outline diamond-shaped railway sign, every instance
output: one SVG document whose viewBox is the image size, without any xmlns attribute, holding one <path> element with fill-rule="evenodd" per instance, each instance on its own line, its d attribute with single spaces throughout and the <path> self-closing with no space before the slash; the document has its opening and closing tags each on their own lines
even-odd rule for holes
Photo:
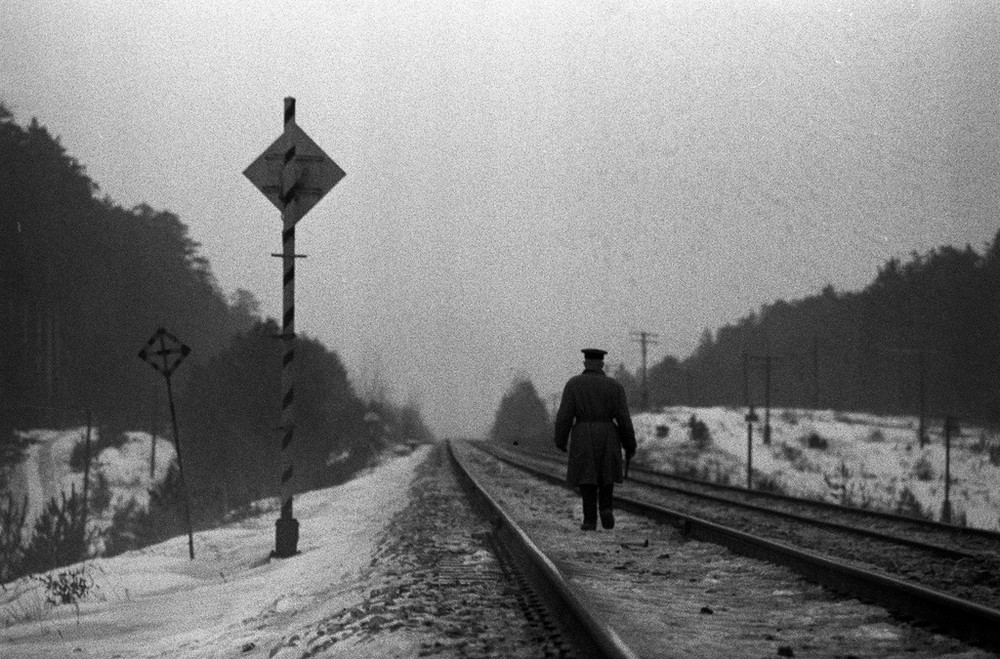
<svg viewBox="0 0 1000 659">
<path fill-rule="evenodd" d="M 163 328 L 159 328 L 149 340 L 146 345 L 138 354 L 139 358 L 147 362 L 156 370 L 168 378 L 190 352 L 190 348 L 179 340 L 173 335 Z"/>
<path fill-rule="evenodd" d="M 287 124 L 285 130 L 243 173 L 282 213 L 285 221 L 297 222 L 347 174 L 295 123 Z"/>
</svg>

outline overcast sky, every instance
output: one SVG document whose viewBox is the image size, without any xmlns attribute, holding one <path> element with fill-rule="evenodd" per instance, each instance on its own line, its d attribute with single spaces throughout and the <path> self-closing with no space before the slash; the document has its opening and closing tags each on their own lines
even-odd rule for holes
<svg viewBox="0 0 1000 659">
<path fill-rule="evenodd" d="M 639 368 L 638 330 L 659 334 L 650 359 L 690 354 L 701 335 L 774 301 L 816 294 L 825 284 L 852 291 L 867 285 L 885 259 L 946 244 L 983 246 L 997 231 L 997 2 L 638 2 L 621 11 L 617 2 L 366 2 L 6 0 L 0 5 L 0 98 L 23 124 L 36 116 L 86 168 L 103 193 L 127 208 L 140 203 L 172 211 L 189 226 L 225 292 L 245 287 L 258 297 L 267 316 L 280 315 L 279 213 L 240 173 L 281 133 L 283 97 L 297 98 L 297 122 L 348 174 L 298 225 L 297 326 L 342 355 L 360 391 L 384 381 L 400 401 L 416 400 L 433 428 L 443 435 L 484 433 L 511 379 L 526 374 L 547 398 L 580 368 L 580 347 L 604 347 L 611 362 Z"/>
</svg>

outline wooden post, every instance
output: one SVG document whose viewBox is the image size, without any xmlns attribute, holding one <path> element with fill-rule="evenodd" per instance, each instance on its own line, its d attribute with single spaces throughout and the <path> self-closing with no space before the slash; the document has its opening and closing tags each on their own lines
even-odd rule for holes
<svg viewBox="0 0 1000 659">
<path fill-rule="evenodd" d="M 818 336 L 814 335 L 813 339 L 812 354 L 813 405 L 813 410 L 818 410 L 820 405 L 819 386 L 819 345 Z"/>
<path fill-rule="evenodd" d="M 944 499 L 941 516 L 941 521 L 945 523 L 952 523 L 952 512 L 950 500 L 950 452 L 951 436 L 953 431 L 957 430 L 955 420 L 951 415 L 946 415 L 944 423 L 945 455 L 945 476 Z"/>
<path fill-rule="evenodd" d="M 194 560 L 193 537 L 193 532 L 191 516 L 191 501 L 190 492 L 184 474 L 181 446 L 178 433 L 175 407 L 172 392 L 171 378 L 168 373 L 166 380 L 170 413 L 174 440 L 177 456 L 180 480 L 185 493 L 185 513 L 188 532 L 189 544 L 189 554 L 190 560 Z"/>
<path fill-rule="evenodd" d="M 87 522 L 89 507 L 89 476 L 91 460 L 92 416 L 91 410 L 88 407 L 85 411 L 87 425 L 85 439 L 85 446 L 83 488 L 83 498 L 82 521 L 84 552 L 86 558 L 88 548 L 86 547 L 87 540 Z"/>
<path fill-rule="evenodd" d="M 920 448 L 924 448 L 926 441 L 926 394 L 925 373 L 926 369 L 924 352 L 922 350 L 919 354 L 919 426 L 918 430 L 919 436 L 919 444 Z"/>
<path fill-rule="evenodd" d="M 753 423 L 759 420 L 759 418 L 751 406 L 745 418 L 747 425 L 747 490 L 752 489 L 752 450 L 753 428 Z"/>
<path fill-rule="evenodd" d="M 152 403 L 151 428 L 151 450 L 149 474 L 151 485 L 155 477 L 155 471 L 158 425 L 158 399 L 154 389 Z"/>
<path fill-rule="evenodd" d="M 156 332 L 139 353 L 139 357 L 147 362 L 164 376 L 166 383 L 173 435 L 181 485 L 184 491 L 185 501 L 185 513 L 188 530 L 190 559 L 194 560 L 193 539 L 193 531 L 191 519 L 191 499 L 190 492 L 184 476 L 183 462 L 173 395 L 171 377 L 172 373 L 190 352 L 190 348 L 182 343 L 161 327 Z M 160 349 L 150 352 L 150 351 L 158 341 Z M 171 360 L 173 355 L 178 355 L 172 364 Z M 166 346 L 169 338 L 172 347 Z M 160 358 L 160 363 L 157 363 L 156 355 Z"/>
<path fill-rule="evenodd" d="M 771 439 L 771 426 L 770 422 L 771 410 L 771 369 L 772 359 L 769 347 L 765 359 L 765 420 L 763 434 L 763 443 L 769 446 Z"/>
</svg>

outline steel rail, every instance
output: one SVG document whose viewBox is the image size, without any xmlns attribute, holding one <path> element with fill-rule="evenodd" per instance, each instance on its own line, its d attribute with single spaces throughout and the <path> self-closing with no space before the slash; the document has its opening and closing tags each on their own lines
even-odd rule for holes
<svg viewBox="0 0 1000 659">
<path fill-rule="evenodd" d="M 724 546 L 738 554 L 792 568 L 806 579 L 867 602 L 877 603 L 903 617 L 917 619 L 935 627 L 947 630 L 959 639 L 1000 651 L 1000 611 L 924 587 L 859 568 L 839 563 L 828 558 L 775 541 L 762 538 L 665 507 L 616 494 L 615 503 L 620 509 L 678 527 L 687 537 Z M 546 470 L 525 465 L 511 458 L 495 455 L 479 442 L 469 442 L 489 455 L 544 479 L 567 487 L 563 478 Z"/>
<path fill-rule="evenodd" d="M 748 493 L 759 497 L 796 504 L 810 505 L 835 512 L 880 519 L 927 528 L 933 530 L 950 532 L 954 534 L 978 537 L 997 541 L 1000 545 L 1000 533 L 986 529 L 960 526 L 937 521 L 907 516 L 879 510 L 852 507 L 832 502 L 808 499 L 785 494 L 749 489 L 738 486 L 716 483 L 654 471 L 646 468 L 632 466 L 632 473 L 639 472 L 645 477 L 671 479 L 701 487 L 712 488 L 730 492 L 735 495 L 744 496 Z"/>
<path fill-rule="evenodd" d="M 531 583 L 537 586 L 536 593 L 582 657 L 602 657 L 612 659 L 637 659 L 638 655 L 605 623 L 597 618 L 568 584 L 560 571 L 519 526 L 485 490 L 457 456 L 449 439 L 447 446 L 450 459 L 475 504 L 491 523 L 499 540 Z"/>
</svg>

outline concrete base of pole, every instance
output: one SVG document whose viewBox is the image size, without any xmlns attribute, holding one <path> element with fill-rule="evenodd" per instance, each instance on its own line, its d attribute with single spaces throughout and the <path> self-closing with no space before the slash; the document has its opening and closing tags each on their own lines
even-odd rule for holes
<svg viewBox="0 0 1000 659">
<path fill-rule="evenodd" d="M 299 537 L 299 524 L 297 520 L 293 518 L 279 518 L 276 522 L 276 534 L 275 549 L 272 553 L 272 557 L 284 558 L 293 556 L 297 554 L 297 545 Z"/>
</svg>

